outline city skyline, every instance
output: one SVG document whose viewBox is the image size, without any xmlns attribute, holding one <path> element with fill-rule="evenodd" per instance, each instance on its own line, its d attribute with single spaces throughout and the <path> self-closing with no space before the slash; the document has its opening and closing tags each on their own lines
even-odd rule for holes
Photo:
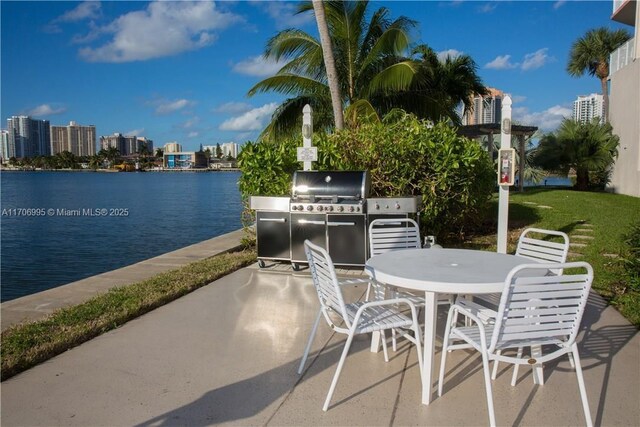
<svg viewBox="0 0 640 427">
<path fill-rule="evenodd" d="M 255 139 L 284 97 L 269 93 L 247 98 L 246 93 L 257 81 L 275 73 L 280 65 L 260 58 L 268 39 L 282 29 L 295 27 L 316 35 L 315 21 L 312 14 L 293 15 L 295 4 L 290 2 L 70 2 L 12 2 L 2 1 L 2 58 L 12 58 L 2 62 L 2 119 L 23 114 L 55 123 L 94 123 L 99 135 L 123 134 L 147 137 L 160 146 L 169 141 L 178 141 L 191 152 L 200 146 L 232 141 L 238 143 Z M 599 82 L 593 77 L 572 78 L 564 71 L 571 43 L 593 27 L 630 28 L 610 20 L 612 2 L 545 1 L 535 2 L 415 2 L 372 2 L 370 11 L 385 5 L 393 18 L 403 15 L 418 21 L 414 40 L 428 44 L 441 55 L 469 54 L 478 64 L 478 72 L 486 86 L 495 87 L 512 96 L 514 121 L 551 131 L 565 117 L 571 117 L 576 96 L 599 91 Z"/>
</svg>

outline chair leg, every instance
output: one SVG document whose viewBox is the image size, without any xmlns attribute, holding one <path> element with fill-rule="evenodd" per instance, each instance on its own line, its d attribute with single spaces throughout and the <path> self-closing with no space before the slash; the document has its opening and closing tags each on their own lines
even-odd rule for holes
<svg viewBox="0 0 640 427">
<path fill-rule="evenodd" d="M 370 281 L 368 284 L 367 290 L 365 296 L 365 301 L 369 301 L 370 294 L 372 285 Z"/>
<path fill-rule="evenodd" d="M 419 365 L 420 377 L 423 378 L 423 368 L 424 370 L 423 361 L 423 355 L 422 346 L 420 338 L 421 334 L 421 329 L 419 324 L 418 319 L 414 319 L 415 326 L 413 330 L 415 334 L 416 340 L 416 344 L 418 361 Z"/>
<path fill-rule="evenodd" d="M 497 374 L 499 362 L 498 360 L 494 360 L 492 373 L 491 378 L 493 380 L 495 380 L 497 376 Z M 501 354 L 501 350 L 497 350 L 495 354 L 499 355 Z"/>
<path fill-rule="evenodd" d="M 517 364 L 514 364 L 514 369 L 512 377 L 511 386 L 515 386 L 516 384 L 519 367 L 521 365 Z M 523 347 L 519 347 L 517 352 L 517 356 L 515 356 L 519 359 L 522 358 L 523 351 Z M 535 375 L 534 378 L 535 380 Z"/>
<path fill-rule="evenodd" d="M 380 331 L 383 349 L 383 351 L 385 362 L 387 362 L 389 361 L 387 344 L 386 341 L 386 336 L 384 330 Z"/>
<path fill-rule="evenodd" d="M 396 330 L 394 329 L 391 330 L 392 334 L 392 348 L 395 353 L 397 350 L 397 345 Z"/>
<path fill-rule="evenodd" d="M 457 321 L 457 312 L 450 312 L 448 316 L 444 334 L 443 338 L 443 342 L 439 376 L 438 383 L 438 396 L 441 397 L 442 395 L 444 377 L 446 360 L 449 345 L 450 337 L 450 332 L 452 324 Z"/>
<path fill-rule="evenodd" d="M 587 396 L 579 354 L 577 345 L 575 342 L 572 346 L 572 352 L 568 354 L 573 354 L 573 359 L 574 359 L 577 378 L 583 407 L 587 427 L 592 427 L 592 423 L 588 401 Z"/>
<path fill-rule="evenodd" d="M 483 368 L 485 380 L 485 385 L 488 409 L 490 422 L 490 426 L 494 427 L 496 424 L 494 408 L 493 402 L 491 382 L 491 374 L 490 370 L 488 357 L 485 350 L 482 353 Z"/>
<path fill-rule="evenodd" d="M 336 386 L 347 355 L 351 344 L 353 340 L 353 334 L 350 333 L 348 337 L 339 362 L 335 373 L 328 393 L 323 407 L 323 411 L 327 411 L 328 407 Z"/>
<path fill-rule="evenodd" d="M 305 348 L 304 354 L 298 369 L 298 374 L 302 374 L 303 369 L 307 359 L 309 352 L 319 324 L 321 317 L 322 313 L 322 309 L 320 309 L 317 316 L 308 340 L 307 344 Z"/>
</svg>

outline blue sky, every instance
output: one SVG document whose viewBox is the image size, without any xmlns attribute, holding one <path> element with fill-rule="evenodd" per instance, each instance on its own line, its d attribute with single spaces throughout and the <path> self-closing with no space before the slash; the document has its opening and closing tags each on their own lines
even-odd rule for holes
<svg viewBox="0 0 640 427">
<path fill-rule="evenodd" d="M 261 57 L 267 40 L 284 28 L 297 27 L 315 35 L 317 31 L 313 15 L 293 15 L 295 3 L 276 1 L 163 2 L 121 1 L 85 2 L 34 1 L 1 1 L 1 102 L 2 128 L 10 115 L 26 114 L 51 121 L 51 125 L 63 125 L 72 120 L 84 125 L 95 124 L 99 136 L 117 132 L 152 138 L 157 148 L 170 140 L 182 143 L 185 150 L 195 149 L 199 146 L 233 141 L 241 143 L 258 135 L 283 97 L 276 94 L 263 94 L 248 98 L 247 92 L 256 82 L 276 72 L 278 64 L 265 62 Z M 570 45 L 590 28 L 604 26 L 614 29 L 626 26 L 611 21 L 612 1 L 390 1 L 371 3 L 371 12 L 381 6 L 389 8 L 394 18 L 403 15 L 418 21 L 415 40 L 429 45 L 438 52 L 471 55 L 485 84 L 511 94 L 514 101 L 514 120 L 552 131 L 564 116 L 570 116 L 573 102 L 577 95 L 600 92 L 599 81 L 592 77 L 572 78 L 565 71 Z"/>
</svg>

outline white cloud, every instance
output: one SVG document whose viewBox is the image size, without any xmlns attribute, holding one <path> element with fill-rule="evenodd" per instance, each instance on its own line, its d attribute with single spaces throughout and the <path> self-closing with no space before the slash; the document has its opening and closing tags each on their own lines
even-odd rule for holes
<svg viewBox="0 0 640 427">
<path fill-rule="evenodd" d="M 152 102 L 152 105 L 156 105 L 155 112 L 162 115 L 169 114 L 178 111 L 185 108 L 185 107 L 193 105 L 193 101 L 190 101 L 186 99 L 180 99 L 173 101 L 167 100 L 163 100 Z"/>
<path fill-rule="evenodd" d="M 462 53 L 464 52 L 453 49 L 449 49 L 443 51 L 437 52 L 437 56 L 440 61 L 445 61 L 447 57 L 452 57 L 450 58 L 454 59 L 464 54 Z"/>
<path fill-rule="evenodd" d="M 271 76 L 277 73 L 288 61 L 284 60 L 279 61 L 275 61 L 272 59 L 267 59 L 262 56 L 253 56 L 239 62 L 232 67 L 233 71 L 246 75 L 262 77 Z"/>
<path fill-rule="evenodd" d="M 134 129 L 124 133 L 125 136 L 130 136 L 128 137 L 135 136 L 141 136 L 143 135 L 145 130 L 144 128 L 139 128 L 141 129 Z"/>
<path fill-rule="evenodd" d="M 48 104 L 42 104 L 28 111 L 27 114 L 28 115 L 36 117 L 55 115 L 64 113 L 66 111 L 66 107 L 62 106 L 52 106 Z"/>
<path fill-rule="evenodd" d="M 280 30 L 288 28 L 299 28 L 304 25 L 315 22 L 314 14 L 312 12 L 308 12 L 300 14 L 296 14 L 297 7 L 297 3 L 286 1 L 261 1 L 256 3 L 274 20 L 276 28 Z"/>
<path fill-rule="evenodd" d="M 527 98 L 526 96 L 517 95 L 513 95 L 511 96 L 513 104 L 520 103 L 524 102 Z"/>
<path fill-rule="evenodd" d="M 100 28 L 95 28 L 91 33 L 113 34 L 113 39 L 101 46 L 81 48 L 79 52 L 81 58 L 90 62 L 123 62 L 138 61 L 173 55 L 183 52 L 203 48 L 213 43 L 217 37 L 214 31 L 223 29 L 234 23 L 242 21 L 241 17 L 235 14 L 218 10 L 214 2 L 196 1 L 157 1 L 149 4 L 146 9 L 127 13 L 119 17 L 109 24 Z M 91 34 L 79 39 L 90 40 L 96 37 Z"/>
<path fill-rule="evenodd" d="M 187 129 L 191 129 L 195 127 L 200 122 L 200 118 L 196 116 L 193 117 L 187 120 L 183 123 L 181 125 L 182 128 Z"/>
<path fill-rule="evenodd" d="M 554 9 L 558 9 L 563 6 L 566 2 L 566 0 L 558 0 L 560 1 L 556 1 L 553 6 Z"/>
<path fill-rule="evenodd" d="M 194 138 L 199 136 L 199 132 L 195 131 L 191 131 L 193 132 L 189 132 L 187 136 L 190 138 Z"/>
<path fill-rule="evenodd" d="M 215 113 L 229 113 L 234 114 L 246 112 L 252 108 L 251 104 L 240 102 L 226 102 L 228 103 L 221 104 L 211 110 Z"/>
<path fill-rule="evenodd" d="M 482 13 L 489 13 L 496 9 L 497 5 L 498 5 L 497 2 L 488 2 L 483 5 L 479 7 L 478 6 L 478 11 Z"/>
<path fill-rule="evenodd" d="M 229 131 L 243 131 L 243 132 L 260 130 L 264 128 L 265 124 L 264 123 L 266 119 L 270 118 L 273 113 L 276 109 L 278 105 L 275 103 L 270 103 L 264 105 L 261 107 L 250 110 L 239 116 L 227 120 L 222 123 L 219 128 L 220 130 Z"/>
<path fill-rule="evenodd" d="M 68 11 L 51 21 L 44 29 L 46 32 L 53 33 L 61 32 L 59 24 L 74 22 L 78 22 L 84 20 L 93 20 L 99 18 L 101 15 L 101 2 L 97 1 L 86 1 L 81 3 L 73 9 Z"/>
<path fill-rule="evenodd" d="M 543 48 L 535 52 L 526 54 L 524 60 L 522 64 L 522 70 L 526 71 L 536 69 L 541 67 L 545 65 L 551 58 L 547 54 L 548 48 Z"/>
<path fill-rule="evenodd" d="M 513 119 L 521 124 L 526 125 L 537 126 L 540 131 L 546 132 L 554 130 L 558 127 L 564 118 L 568 118 L 572 116 L 573 110 L 567 106 L 559 105 L 555 105 L 543 111 L 537 112 L 530 112 L 527 107 L 517 107 L 513 109 Z"/>
<path fill-rule="evenodd" d="M 500 70 L 505 69 L 511 69 L 516 68 L 520 65 L 517 63 L 510 63 L 511 55 L 501 55 L 503 56 L 498 56 L 492 61 L 486 64 L 484 68 Z"/>
</svg>

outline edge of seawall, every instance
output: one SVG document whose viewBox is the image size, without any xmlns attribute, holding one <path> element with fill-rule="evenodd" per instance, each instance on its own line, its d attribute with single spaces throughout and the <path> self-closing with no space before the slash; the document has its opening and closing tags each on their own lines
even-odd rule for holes
<svg viewBox="0 0 640 427">
<path fill-rule="evenodd" d="M 11 300 L 0 304 L 0 326 L 3 331 L 16 324 L 43 319 L 58 309 L 82 303 L 97 295 L 115 287 L 135 283 L 187 264 L 238 248 L 244 235 L 244 231 L 240 229 L 195 244 L 114 270 L 103 273 L 33 294 Z"/>
</svg>

